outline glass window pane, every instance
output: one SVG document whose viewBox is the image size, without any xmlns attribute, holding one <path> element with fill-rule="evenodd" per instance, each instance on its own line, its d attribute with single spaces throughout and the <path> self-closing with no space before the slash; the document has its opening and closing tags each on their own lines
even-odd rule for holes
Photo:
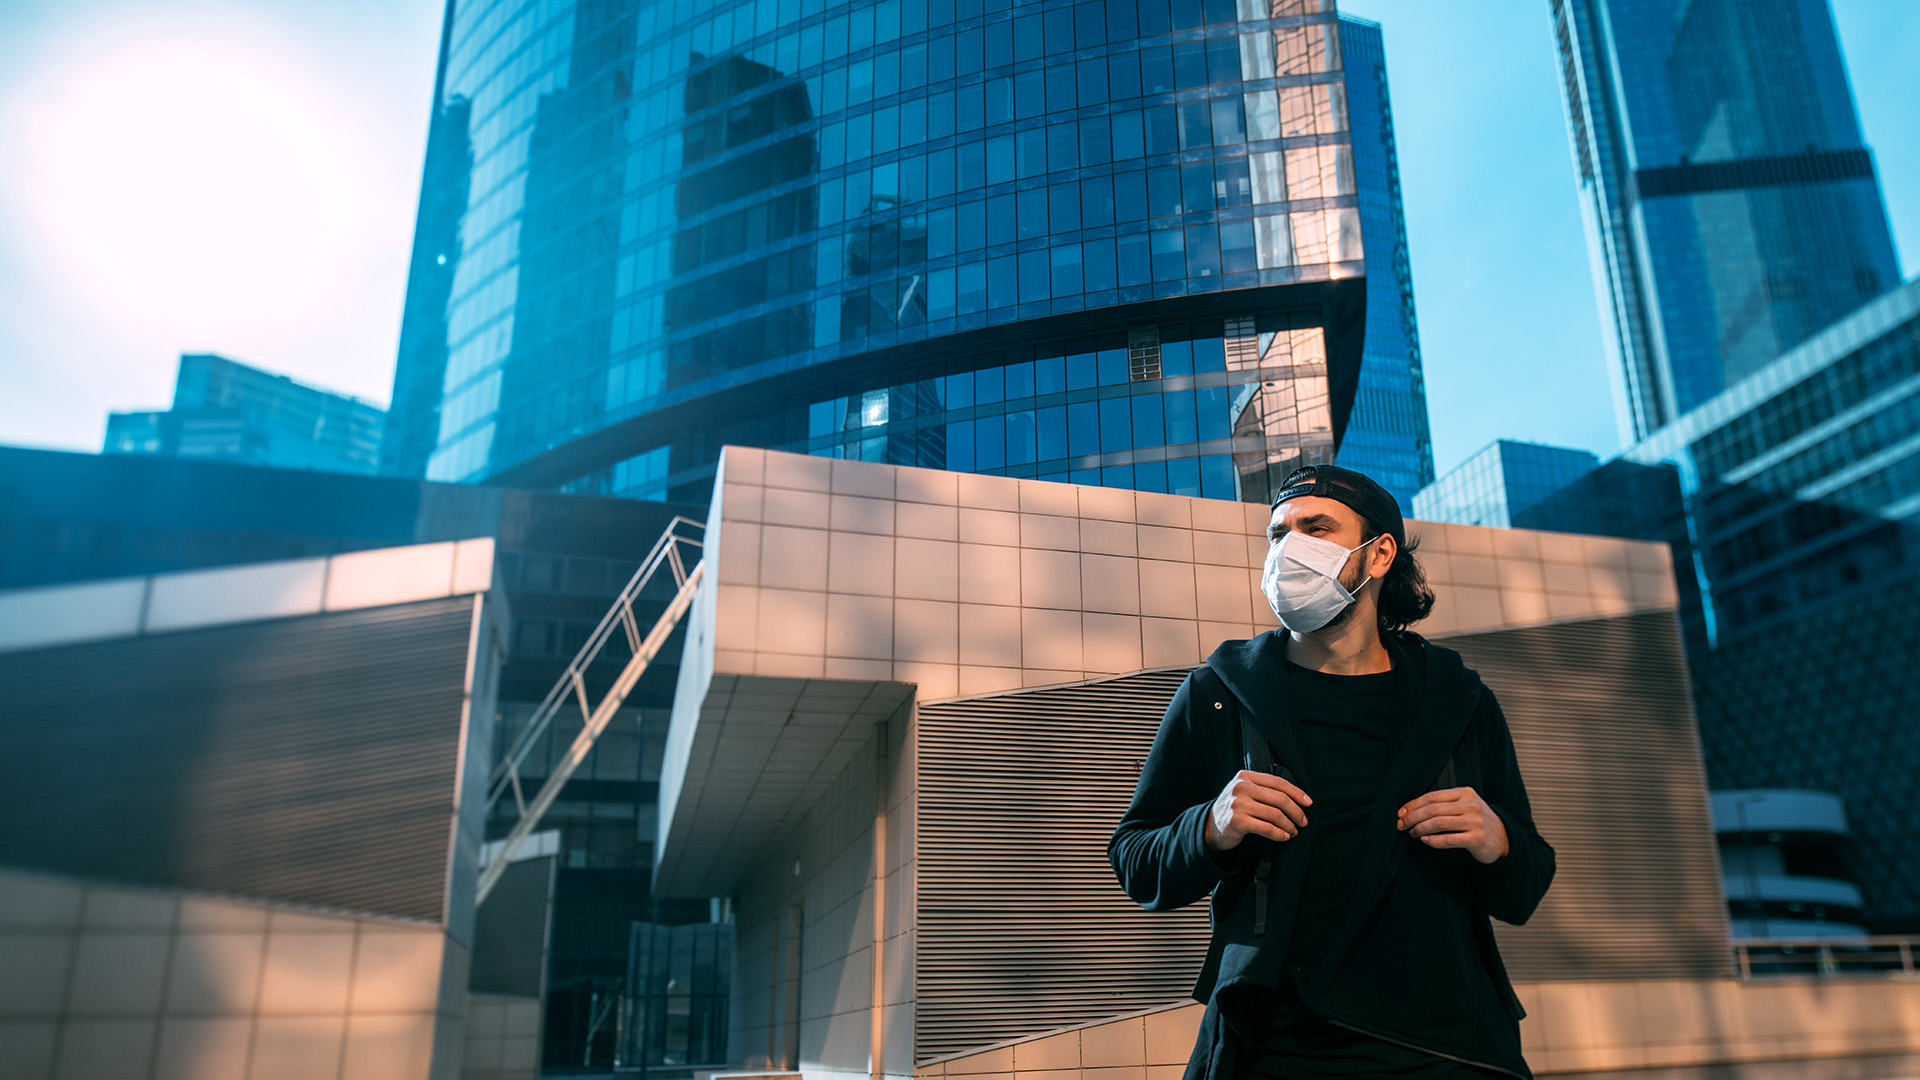
<svg viewBox="0 0 1920 1080">
<path fill-rule="evenodd" d="M 1174 166 L 1148 170 L 1149 211 L 1151 217 L 1162 217 L 1183 213 L 1181 175 L 1180 170 Z"/>
<path fill-rule="evenodd" d="M 1117 221 L 1132 221 L 1143 220 L 1149 216 L 1149 202 L 1147 191 L 1146 174 L 1142 171 L 1135 170 L 1115 174 L 1112 178 L 1115 193 L 1116 217 Z"/>
<path fill-rule="evenodd" d="M 1198 460 L 1193 458 L 1180 458 L 1166 461 L 1169 493 L 1198 498 L 1201 494 L 1200 478 Z"/>
<path fill-rule="evenodd" d="M 1024 361 L 1005 366 L 1005 391 L 1007 400 L 1011 402 L 1032 397 L 1035 389 L 1034 366 L 1031 361 Z"/>
<path fill-rule="evenodd" d="M 1099 453 L 1099 416 L 1096 402 L 1079 402 L 1068 405 L 1068 453 L 1072 456 L 1092 455 Z"/>
<path fill-rule="evenodd" d="M 1097 359 L 1094 353 L 1080 353 L 1069 355 L 1066 359 L 1067 386 L 1069 390 L 1090 388 L 1097 385 Z"/>
<path fill-rule="evenodd" d="M 1174 78 L 1177 89 L 1188 89 L 1206 86 L 1209 81 L 1207 66 L 1207 50 L 1205 41 L 1186 41 L 1176 43 L 1173 47 Z"/>
<path fill-rule="evenodd" d="M 1109 239 L 1087 241 L 1083 246 L 1084 276 L 1084 288 L 1087 293 L 1105 292 L 1117 286 L 1114 242 Z"/>
<path fill-rule="evenodd" d="M 1035 442 L 1034 419 L 1032 411 L 1022 411 L 1007 414 L 1005 418 L 1007 442 L 1006 464 L 1010 465 L 1031 464 L 1035 459 Z"/>
<path fill-rule="evenodd" d="M 1151 236 L 1153 275 L 1155 281 L 1171 281 L 1185 277 L 1184 239 L 1180 229 L 1173 228 L 1152 231 Z"/>
<path fill-rule="evenodd" d="M 1280 150 L 1251 154 L 1248 159 L 1251 176 L 1252 201 L 1256 204 L 1283 202 L 1286 198 L 1284 155 Z"/>
<path fill-rule="evenodd" d="M 1350 146 L 1341 145 L 1302 147 L 1285 151 L 1289 198 L 1295 200 L 1337 197 L 1354 194 L 1354 174 Z"/>
<path fill-rule="evenodd" d="M 1049 249 L 1052 275 L 1051 284 L 1052 296 L 1067 296 L 1083 292 L 1081 247 L 1077 244 L 1062 244 Z"/>
<path fill-rule="evenodd" d="M 1220 222 L 1221 255 L 1222 271 L 1229 274 L 1256 270 L 1259 268 L 1256 254 L 1253 223 L 1248 220 Z"/>
<path fill-rule="evenodd" d="M 1133 450 L 1133 407 L 1127 398 L 1107 398 L 1100 403 L 1100 451 L 1112 454 L 1118 450 Z"/>
<path fill-rule="evenodd" d="M 1281 138 L 1277 92 L 1272 90 L 1263 90 L 1245 94 L 1243 99 L 1246 119 L 1247 137 L 1249 141 L 1271 140 Z"/>
<path fill-rule="evenodd" d="M 989 260 L 988 269 L 988 290 L 990 307 L 995 308 L 1011 307 L 1018 302 L 1019 288 L 1019 272 L 1014 256 L 1005 256 Z"/>
<path fill-rule="evenodd" d="M 1127 52 L 1109 56 L 1107 62 L 1110 100 L 1119 101 L 1140 97 L 1141 91 L 1139 53 Z"/>
<path fill-rule="evenodd" d="M 1141 157 L 1145 153 L 1142 130 L 1142 114 L 1136 110 L 1126 110 L 1111 115 L 1113 157 L 1117 162 Z"/>
<path fill-rule="evenodd" d="M 1005 466 L 1005 430 L 1004 417 L 999 416 L 979 417 L 975 422 L 975 441 L 976 469 L 985 470 L 1001 468 Z"/>
<path fill-rule="evenodd" d="M 998 403 L 1004 400 L 1004 369 L 999 367 L 980 369 L 974 373 L 975 399 L 980 404 Z"/>
<path fill-rule="evenodd" d="M 946 428 L 947 468 L 954 471 L 971 471 L 975 469 L 974 433 L 975 421 L 964 421 L 948 424 Z"/>
<path fill-rule="evenodd" d="M 1080 217 L 1083 227 L 1090 229 L 1110 225 L 1115 221 L 1112 178 L 1108 177 L 1097 177 L 1082 181 L 1079 186 L 1081 197 Z"/>
<path fill-rule="evenodd" d="M 1166 441 L 1168 445 L 1181 445 L 1198 441 L 1198 432 L 1194 411 L 1193 390 L 1171 392 L 1163 395 L 1166 408 Z"/>
<path fill-rule="evenodd" d="M 1078 125 L 1080 143 L 1079 150 L 1080 161 L 1088 166 L 1104 164 L 1113 159 L 1112 129 L 1109 117 L 1097 117 L 1080 121 Z"/>
<path fill-rule="evenodd" d="M 1196 213 L 1215 209 L 1213 166 L 1211 162 L 1200 162 L 1183 166 L 1181 170 L 1181 206 L 1185 213 Z"/>
<path fill-rule="evenodd" d="M 1249 80 L 1272 78 L 1275 72 L 1272 35 L 1268 30 L 1239 36 L 1241 57 L 1242 78 Z M 1267 15 L 1261 14 L 1253 17 L 1265 19 Z"/>
<path fill-rule="evenodd" d="M 1251 186 L 1248 160 L 1244 156 L 1217 160 L 1214 164 L 1215 176 L 1215 199 L 1219 206 L 1235 206 L 1248 205 L 1251 201 Z"/>
<path fill-rule="evenodd" d="M 1049 189 L 1042 187 L 1019 192 L 1016 197 L 1018 212 L 1018 234 L 1021 240 L 1045 236 L 1048 232 L 1049 218 Z"/>
<path fill-rule="evenodd" d="M 1227 145 L 1245 142 L 1247 138 L 1240 97 L 1212 98 L 1210 104 L 1214 145 Z"/>
<path fill-rule="evenodd" d="M 1180 149 L 1185 150 L 1213 145 L 1209 103 L 1205 101 L 1190 101 L 1179 104 L 1179 133 Z"/>
<path fill-rule="evenodd" d="M 1157 46 L 1138 50 L 1141 90 L 1143 94 L 1152 95 L 1172 92 L 1175 88 L 1172 53 L 1168 46 Z"/>
<path fill-rule="evenodd" d="M 1054 356 L 1040 358 L 1034 362 L 1035 393 L 1041 395 L 1065 391 L 1065 380 L 1064 357 Z"/>
<path fill-rule="evenodd" d="M 1166 443 L 1163 406 L 1160 394 L 1143 394 L 1130 397 L 1134 443 L 1135 447 L 1149 447 Z"/>
<path fill-rule="evenodd" d="M 1216 84 L 1236 82 L 1242 80 L 1240 41 L 1236 36 L 1221 36 L 1206 39 L 1209 82 Z M 1262 78 L 1264 69 L 1255 69 L 1254 78 Z"/>
<path fill-rule="evenodd" d="M 1201 459 L 1202 493 L 1204 497 L 1228 500 L 1237 498 L 1237 485 L 1231 457 L 1226 455 L 1210 455 Z"/>
<path fill-rule="evenodd" d="M 1118 282 L 1121 287 L 1145 285 L 1151 282 L 1151 263 L 1147 234 L 1140 233 L 1121 236 L 1115 239 L 1118 268 Z"/>
<path fill-rule="evenodd" d="M 1050 295 L 1049 252 L 1044 250 L 1019 253 L 1019 301 L 1025 303 L 1048 299 Z"/>
<path fill-rule="evenodd" d="M 1056 460 L 1067 456 L 1067 428 L 1066 409 L 1063 405 L 1037 410 L 1035 419 L 1038 461 Z"/>
<path fill-rule="evenodd" d="M 1161 357 L 1163 374 L 1170 377 L 1185 376 L 1193 374 L 1191 344 L 1186 340 L 1178 341 L 1162 341 L 1161 346 Z"/>
<path fill-rule="evenodd" d="M 1142 109 L 1145 129 L 1145 154 L 1152 155 L 1176 153 L 1180 148 L 1179 125 L 1175 107 L 1170 104 Z"/>
<path fill-rule="evenodd" d="M 1295 264 L 1289 217 L 1279 215 L 1258 217 L 1254 219 L 1256 253 L 1258 266 L 1263 269 L 1287 267 Z"/>
<path fill-rule="evenodd" d="M 1187 263 L 1187 277 L 1192 278 L 1217 276 L 1221 272 L 1219 244 L 1215 226 L 1210 224 L 1188 227 L 1185 231 L 1185 240 Z"/>
</svg>

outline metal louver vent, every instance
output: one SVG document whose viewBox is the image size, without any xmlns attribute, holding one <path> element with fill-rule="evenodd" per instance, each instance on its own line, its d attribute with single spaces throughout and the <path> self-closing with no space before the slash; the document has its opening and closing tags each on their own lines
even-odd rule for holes
<svg viewBox="0 0 1920 1080">
<path fill-rule="evenodd" d="M 1733 974 L 1728 922 L 1704 772 L 1676 617 L 1670 612 L 1651 612 L 1450 637 L 1441 643 L 1460 652 L 1496 694 L 1512 732 L 1537 827 L 1556 850 L 1556 876 L 1542 905 L 1525 927 L 1493 923 L 1506 969 L 1514 980 L 1716 978 Z"/>
<path fill-rule="evenodd" d="M 1146 913 L 1122 892 L 1108 864 L 1106 842 L 1131 797 L 1138 773 L 1169 701 L 1188 672 L 1181 670 L 1140 673 L 1095 683 L 922 706 L 917 721 L 917 814 L 916 1061 L 1185 998 L 1205 950 L 1209 926 L 1204 902 L 1173 913 Z"/>
<path fill-rule="evenodd" d="M 1129 329 L 1129 349 L 1130 381 L 1137 382 L 1159 379 L 1162 371 L 1159 334 L 1157 326 L 1135 328 Z"/>
<path fill-rule="evenodd" d="M 1106 681 L 922 706 L 918 716 L 916 1060 L 921 1061 L 1181 999 L 1188 993 L 1209 933 L 1204 903 L 1171 913 L 1144 913 L 1118 889 L 1104 849 L 1184 669 L 1123 676 Z M 1557 876 L 1545 900 L 1526 927 L 1493 922 L 1506 968 L 1514 981 L 1723 977 L 1732 974 L 1727 922 L 1701 760 L 1675 615 L 1653 612 L 1449 637 L 1439 644 L 1456 649 L 1494 691 L 1509 722 L 1537 825 L 1557 852 Z"/>
</svg>

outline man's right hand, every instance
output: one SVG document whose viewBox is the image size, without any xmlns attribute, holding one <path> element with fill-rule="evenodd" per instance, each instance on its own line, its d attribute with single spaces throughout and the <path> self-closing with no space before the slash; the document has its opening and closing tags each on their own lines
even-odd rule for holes
<svg viewBox="0 0 1920 1080">
<path fill-rule="evenodd" d="M 1292 838 L 1308 824 L 1303 807 L 1311 804 L 1311 798 L 1295 784 L 1276 775 L 1242 769 L 1223 789 L 1211 806 L 1205 823 L 1204 842 L 1211 850 L 1226 851 L 1236 847 L 1250 834 L 1282 842 Z"/>
</svg>

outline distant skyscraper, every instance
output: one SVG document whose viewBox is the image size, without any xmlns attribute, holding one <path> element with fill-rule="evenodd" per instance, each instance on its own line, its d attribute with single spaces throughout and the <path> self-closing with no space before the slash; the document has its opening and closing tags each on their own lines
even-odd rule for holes
<svg viewBox="0 0 1920 1080">
<path fill-rule="evenodd" d="M 171 410 L 110 414 L 103 453 L 144 453 L 337 472 L 372 473 L 376 469 L 386 412 L 361 399 L 304 385 L 288 378 L 213 355 L 182 355 Z"/>
<path fill-rule="evenodd" d="M 1827 0 L 1550 0 L 1597 287 L 1617 358 L 1614 382 L 1624 440 L 1638 441 L 1752 373 L 1900 281 L 1871 155 L 1863 144 Z"/>
<path fill-rule="evenodd" d="M 1421 520 L 1511 528 L 1519 515 L 1600 465 L 1592 452 L 1503 439 L 1493 442 L 1423 490 L 1408 504 L 1413 516 Z"/>
<path fill-rule="evenodd" d="M 1368 473 L 1396 496 L 1404 511 L 1411 508 L 1414 494 L 1434 479 L 1434 466 L 1381 26 L 1373 22 L 1341 16 L 1340 37 L 1368 284 L 1366 327 L 1358 390 L 1338 455 L 1338 463 Z"/>
</svg>

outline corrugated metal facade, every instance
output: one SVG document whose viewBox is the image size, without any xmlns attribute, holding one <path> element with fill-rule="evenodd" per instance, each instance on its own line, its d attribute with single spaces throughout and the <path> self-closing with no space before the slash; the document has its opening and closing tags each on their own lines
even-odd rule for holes
<svg viewBox="0 0 1920 1080">
<path fill-rule="evenodd" d="M 1557 850 L 1557 872 L 1550 893 L 1525 928 L 1493 922 L 1504 962 L 1514 980 L 1725 977 L 1733 973 L 1730 936 L 1702 759 L 1676 617 L 1671 612 L 1651 612 L 1446 638 L 1494 690 L 1509 721 L 1539 830 Z"/>
<path fill-rule="evenodd" d="M 464 596 L 389 607 L 172 633 L 0 655 L 0 848 L 0 864 L 437 921 L 442 918 L 468 644 L 477 596 Z"/>
<path fill-rule="evenodd" d="M 1142 673 L 1098 683 L 922 706 L 917 717 L 916 1061 L 1182 999 L 1204 954 L 1208 928 L 1204 903 L 1167 914 L 1140 911 L 1115 884 L 1104 850 L 1167 705 L 1185 671 Z M 1548 898 L 1525 928 L 1493 923 L 1510 976 L 1516 980 L 1717 977 L 1729 973 L 1728 935 L 1705 785 L 1676 622 L 1671 613 L 1646 613 L 1448 638 L 1497 694 L 1508 719 L 1540 831 L 1556 847 L 1558 871 Z"/>
<path fill-rule="evenodd" d="M 1204 903 L 1173 913 L 1145 913 L 1117 887 L 1105 847 L 1132 794 L 1138 770 L 1170 700 L 1186 671 L 1144 673 L 1093 684 L 922 706 L 917 721 L 915 1056 L 919 1060 L 1181 999 L 1188 993 L 1205 950 L 1209 924 Z"/>
</svg>

